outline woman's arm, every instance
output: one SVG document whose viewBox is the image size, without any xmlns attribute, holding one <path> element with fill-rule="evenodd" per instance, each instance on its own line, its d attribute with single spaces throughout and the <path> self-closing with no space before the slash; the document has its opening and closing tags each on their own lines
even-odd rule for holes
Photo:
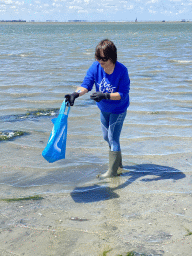
<svg viewBox="0 0 192 256">
<path fill-rule="evenodd" d="M 89 91 L 85 88 L 83 87 L 79 87 L 74 91 L 80 94 L 78 95 L 81 96 L 82 96 L 88 92 Z"/>
<path fill-rule="evenodd" d="M 110 100 L 121 100 L 121 97 L 119 93 L 117 92 L 113 93 L 110 93 Z"/>
</svg>

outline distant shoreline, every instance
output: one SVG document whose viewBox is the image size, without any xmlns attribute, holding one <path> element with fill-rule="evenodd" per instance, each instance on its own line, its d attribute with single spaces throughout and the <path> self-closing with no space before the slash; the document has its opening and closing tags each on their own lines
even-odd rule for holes
<svg viewBox="0 0 192 256">
<path fill-rule="evenodd" d="M 23 20 L 0 20 L 0 25 L 1 23 L 6 24 L 21 24 L 19 23 L 26 24 L 96 24 L 94 23 L 105 24 L 107 23 L 112 24 L 125 24 L 129 23 L 133 24 L 152 23 L 156 23 L 154 24 L 161 23 L 192 23 L 192 21 L 190 21 L 183 19 L 184 20 L 170 21 L 163 20 L 161 21 L 109 21 L 105 20 L 97 21 L 77 20 L 70 20 L 61 22 L 56 20 L 38 21 L 33 20 L 29 21 Z"/>
</svg>

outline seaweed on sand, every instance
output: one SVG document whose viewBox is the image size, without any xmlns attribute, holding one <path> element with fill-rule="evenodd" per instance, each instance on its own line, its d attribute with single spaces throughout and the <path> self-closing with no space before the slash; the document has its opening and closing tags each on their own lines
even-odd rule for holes
<svg viewBox="0 0 192 256">
<path fill-rule="evenodd" d="M 192 232 L 188 229 L 186 227 L 186 231 L 189 232 L 184 236 L 188 236 L 192 235 Z"/>
<path fill-rule="evenodd" d="M 5 141 L 10 140 L 16 137 L 25 135 L 26 133 L 27 132 L 19 131 L 3 131 L 5 132 L 0 132 L 0 141 Z"/>
<path fill-rule="evenodd" d="M 24 201 L 31 200 L 41 200 L 44 198 L 38 195 L 34 195 L 36 196 L 23 197 L 19 198 L 13 198 L 1 199 L 1 201 L 10 202 Z"/>
<path fill-rule="evenodd" d="M 135 252 L 131 251 L 127 253 L 126 256 L 135 256 Z M 123 255 L 119 255 L 117 256 L 121 256 Z"/>
<path fill-rule="evenodd" d="M 108 249 L 110 250 L 104 251 L 102 256 L 107 256 L 107 253 L 111 251 L 113 249 Z"/>
</svg>

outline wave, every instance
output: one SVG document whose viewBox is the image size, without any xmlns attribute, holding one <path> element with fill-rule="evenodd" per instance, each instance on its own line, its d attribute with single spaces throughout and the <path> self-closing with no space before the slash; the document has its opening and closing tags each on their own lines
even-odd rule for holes
<svg viewBox="0 0 192 256">
<path fill-rule="evenodd" d="M 0 58 L 11 57 L 39 57 L 41 56 L 37 56 L 32 52 L 29 52 L 25 53 L 14 53 L 2 54 L 1 53 Z"/>
<path fill-rule="evenodd" d="M 129 116 L 130 114 L 139 115 L 155 115 L 160 116 L 160 115 L 172 117 L 176 115 L 184 116 L 187 115 L 191 115 L 191 112 L 189 111 L 175 111 L 177 110 L 172 111 L 168 110 L 164 111 L 166 110 L 151 111 L 145 110 L 147 111 L 143 110 L 134 110 L 130 108 L 128 110 Z"/>
<path fill-rule="evenodd" d="M 173 63 L 184 64 L 188 64 L 192 63 L 192 60 L 176 60 L 172 59 L 174 60 L 169 60 L 169 62 Z"/>
</svg>

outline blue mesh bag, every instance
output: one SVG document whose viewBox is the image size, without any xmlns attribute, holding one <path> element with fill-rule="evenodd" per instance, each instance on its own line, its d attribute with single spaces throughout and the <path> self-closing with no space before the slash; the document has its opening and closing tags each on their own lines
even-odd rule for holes
<svg viewBox="0 0 192 256">
<path fill-rule="evenodd" d="M 68 109 L 66 115 L 65 113 L 67 105 L 67 104 L 64 100 L 61 106 L 58 117 L 53 119 L 52 120 L 54 126 L 53 126 L 47 145 L 44 150 L 43 149 L 42 156 L 50 163 L 52 163 L 61 159 L 65 159 L 66 146 L 67 136 L 67 126 L 68 116 L 70 108 L 70 106 L 68 106 Z"/>
</svg>

